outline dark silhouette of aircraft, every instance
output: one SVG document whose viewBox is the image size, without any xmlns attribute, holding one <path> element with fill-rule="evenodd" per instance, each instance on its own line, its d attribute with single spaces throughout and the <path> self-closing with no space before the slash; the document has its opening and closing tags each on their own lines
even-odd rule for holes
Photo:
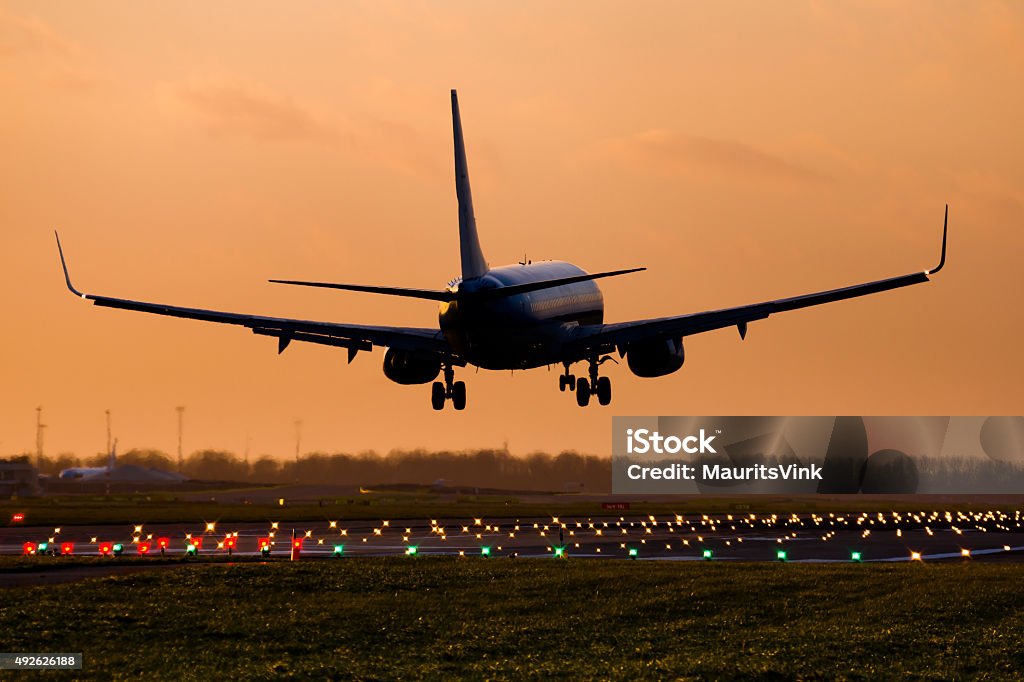
<svg viewBox="0 0 1024 682">
<path fill-rule="evenodd" d="M 945 263 L 948 210 L 946 206 L 940 262 L 933 269 L 816 293 L 731 308 L 668 317 L 605 324 L 602 293 L 594 280 L 645 270 L 636 268 L 590 274 L 568 262 L 547 261 L 490 268 L 483 256 L 474 215 L 457 93 L 451 90 L 456 191 L 458 201 L 461 274 L 444 289 L 419 289 L 274 279 L 270 282 L 434 300 L 440 303 L 438 329 L 334 323 L 259 316 L 143 302 L 82 293 L 72 285 L 58 236 L 58 247 L 68 289 L 99 306 L 244 326 L 258 334 L 277 338 L 279 354 L 294 340 L 346 348 L 349 361 L 378 345 L 387 348 L 382 369 L 386 377 L 399 384 L 432 384 L 431 406 L 439 411 L 449 399 L 457 411 L 466 406 L 466 383 L 454 380 L 455 368 L 470 365 L 492 370 L 527 369 L 561 363 L 565 371 L 559 378 L 560 391 L 575 391 L 578 405 L 587 406 L 594 394 L 603 406 L 611 402 L 611 384 L 608 376 L 600 376 L 600 366 L 616 354 L 626 359 L 629 369 L 639 377 L 657 377 L 676 372 L 684 363 L 683 337 L 735 325 L 743 339 L 749 323 L 783 312 L 927 282 Z M 572 364 L 586 361 L 589 375 L 577 379 L 571 372 Z"/>
</svg>

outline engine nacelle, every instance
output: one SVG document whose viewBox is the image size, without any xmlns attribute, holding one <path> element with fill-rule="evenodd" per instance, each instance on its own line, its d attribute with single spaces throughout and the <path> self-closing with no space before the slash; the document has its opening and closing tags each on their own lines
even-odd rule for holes
<svg viewBox="0 0 1024 682">
<path fill-rule="evenodd" d="M 389 348 L 384 356 L 383 370 L 386 377 L 392 381 L 402 385 L 421 384 L 433 381 L 438 375 L 441 369 L 441 356 L 436 353 Z"/>
<path fill-rule="evenodd" d="M 684 351 L 682 339 L 658 339 L 635 342 L 628 345 L 626 351 L 627 365 L 635 375 L 642 377 L 658 377 L 672 373 L 680 369 L 684 362 Z"/>
</svg>

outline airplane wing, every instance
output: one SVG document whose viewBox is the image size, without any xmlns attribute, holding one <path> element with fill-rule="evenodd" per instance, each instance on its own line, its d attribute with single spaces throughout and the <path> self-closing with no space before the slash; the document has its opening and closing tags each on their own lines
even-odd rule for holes
<svg viewBox="0 0 1024 682">
<path fill-rule="evenodd" d="M 76 289 L 71 282 L 58 235 L 57 242 L 67 287 L 74 294 L 99 306 L 248 327 L 256 334 L 278 338 L 278 353 L 282 352 L 292 340 L 347 348 L 349 363 L 360 350 L 370 351 L 374 345 L 412 350 L 432 351 L 448 355 L 455 355 L 439 329 L 346 324 L 290 319 L 209 310 L 130 300 L 84 293 Z"/>
<path fill-rule="evenodd" d="M 579 326 L 566 350 L 567 359 L 580 360 L 617 350 L 621 356 L 631 342 L 658 338 L 678 338 L 732 326 L 737 326 L 741 338 L 745 337 L 748 323 L 766 318 L 773 314 L 877 293 L 929 281 L 929 276 L 939 272 L 945 263 L 948 205 L 945 213 L 940 262 L 933 269 L 841 288 L 736 307 L 683 315 L 610 324 Z"/>
</svg>

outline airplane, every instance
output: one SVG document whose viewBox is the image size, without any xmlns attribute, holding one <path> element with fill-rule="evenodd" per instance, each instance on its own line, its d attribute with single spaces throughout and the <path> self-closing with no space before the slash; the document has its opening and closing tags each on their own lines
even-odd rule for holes
<svg viewBox="0 0 1024 682">
<path fill-rule="evenodd" d="M 65 480 L 92 481 L 102 479 L 108 476 L 116 467 L 116 452 L 117 440 L 115 439 L 108 457 L 108 461 L 106 465 L 102 467 L 76 467 L 65 469 L 59 472 L 58 479 Z"/>
<path fill-rule="evenodd" d="M 749 324 L 774 314 L 876 293 L 929 281 L 945 265 L 948 217 L 946 204 L 940 260 L 935 268 L 846 287 L 719 310 L 605 324 L 603 295 L 595 280 L 642 271 L 639 267 L 590 274 L 572 263 L 556 261 L 530 262 L 491 268 L 480 245 L 473 205 L 457 92 L 451 91 L 454 144 L 455 187 L 458 208 L 461 273 L 443 289 L 424 289 L 280 279 L 268 280 L 274 283 L 423 299 L 440 303 L 438 328 L 361 325 L 260 316 L 144 302 L 84 293 L 73 287 L 58 235 L 57 244 L 67 287 L 72 293 L 99 306 L 241 326 L 278 340 L 278 354 L 284 351 L 293 340 L 344 348 L 350 364 L 359 352 L 385 346 L 383 373 L 390 380 L 402 385 L 431 384 L 431 406 L 441 411 L 449 400 L 456 411 L 466 408 L 466 383 L 454 379 L 455 369 L 473 366 L 489 370 L 522 370 L 562 364 L 558 389 L 575 393 L 578 406 L 587 407 L 594 395 L 601 406 L 611 404 L 611 381 L 599 371 L 604 362 L 624 357 L 628 367 L 638 377 L 661 377 L 679 370 L 684 362 L 683 337 L 734 326 L 743 340 Z M 571 369 L 575 363 L 587 363 L 587 376 L 575 377 Z"/>
</svg>

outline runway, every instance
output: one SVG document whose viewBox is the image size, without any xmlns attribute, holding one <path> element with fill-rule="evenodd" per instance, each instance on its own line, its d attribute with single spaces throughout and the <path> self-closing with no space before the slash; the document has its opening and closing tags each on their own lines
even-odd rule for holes
<svg viewBox="0 0 1024 682">
<path fill-rule="evenodd" d="M 300 542 L 299 558 L 382 556 L 430 557 L 435 556 L 506 558 L 571 558 L 691 561 L 781 561 L 806 563 L 939 561 L 943 560 L 1012 561 L 1024 560 L 1024 517 L 1018 512 L 951 512 L 937 511 L 841 514 L 762 515 L 744 514 L 562 518 L 556 516 L 515 519 L 458 518 L 454 519 L 346 521 L 239 523 L 187 523 L 125 526 L 9 527 L 0 529 L 0 555 L 58 554 L 65 543 L 73 556 L 97 556 L 119 544 L 124 557 L 139 557 L 148 546 L 148 556 L 161 556 L 158 541 L 166 539 L 165 557 L 183 557 L 189 545 L 196 545 L 195 558 L 229 555 L 240 557 L 263 556 L 258 547 L 261 539 L 270 543 L 269 558 L 290 556 L 293 536 Z"/>
</svg>

